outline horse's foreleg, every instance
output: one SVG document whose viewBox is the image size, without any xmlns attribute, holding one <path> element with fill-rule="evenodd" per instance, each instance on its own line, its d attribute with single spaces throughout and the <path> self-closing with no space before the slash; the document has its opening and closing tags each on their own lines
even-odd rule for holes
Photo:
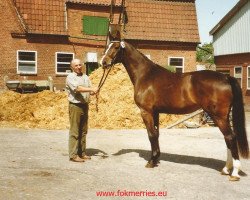
<svg viewBox="0 0 250 200">
<path fill-rule="evenodd" d="M 159 114 L 154 114 L 143 110 L 141 113 L 142 117 L 147 129 L 149 140 L 151 144 L 151 151 L 152 149 L 151 157 L 146 166 L 146 167 L 151 168 L 155 167 L 157 165 L 158 159 L 160 155 L 159 140 Z"/>
</svg>

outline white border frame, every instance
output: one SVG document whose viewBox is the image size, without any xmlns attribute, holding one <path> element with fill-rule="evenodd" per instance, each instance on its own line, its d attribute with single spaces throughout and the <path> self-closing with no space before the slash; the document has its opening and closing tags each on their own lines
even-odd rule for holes
<svg viewBox="0 0 250 200">
<path fill-rule="evenodd" d="M 17 74 L 23 75 L 27 74 L 28 75 L 36 75 L 37 73 L 37 67 L 38 69 L 37 62 L 37 51 L 25 50 L 17 50 L 16 57 L 16 66 Z M 19 61 L 20 63 L 19 58 L 19 52 L 31 52 L 35 53 L 35 61 L 24 61 L 30 63 L 35 63 L 35 70 L 34 72 L 20 71 L 19 68 Z"/>
</svg>

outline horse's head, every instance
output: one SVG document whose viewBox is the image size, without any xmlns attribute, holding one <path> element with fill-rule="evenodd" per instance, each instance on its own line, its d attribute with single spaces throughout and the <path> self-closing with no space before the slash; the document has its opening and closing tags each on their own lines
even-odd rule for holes
<svg viewBox="0 0 250 200">
<path fill-rule="evenodd" d="M 107 68 L 117 63 L 121 63 L 122 59 L 122 51 L 125 47 L 125 45 L 124 41 L 111 41 L 104 54 L 104 55 L 101 60 L 100 63 L 103 67 L 103 68 Z"/>
</svg>

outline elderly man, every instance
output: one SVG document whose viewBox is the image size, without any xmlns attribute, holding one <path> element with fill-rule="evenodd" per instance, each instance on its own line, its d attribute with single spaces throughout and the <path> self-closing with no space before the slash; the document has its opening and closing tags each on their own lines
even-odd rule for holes
<svg viewBox="0 0 250 200">
<path fill-rule="evenodd" d="M 69 120 L 70 124 L 69 137 L 69 157 L 70 161 L 79 162 L 83 162 L 87 159 L 91 159 L 91 157 L 86 155 L 86 137 L 88 129 L 88 120 L 89 98 L 90 94 L 94 94 L 97 93 L 98 89 L 92 87 L 88 76 L 82 72 L 82 65 L 79 59 L 73 59 L 71 62 L 72 73 L 69 74 L 66 79 L 66 90 L 68 91 L 69 111 Z"/>
</svg>

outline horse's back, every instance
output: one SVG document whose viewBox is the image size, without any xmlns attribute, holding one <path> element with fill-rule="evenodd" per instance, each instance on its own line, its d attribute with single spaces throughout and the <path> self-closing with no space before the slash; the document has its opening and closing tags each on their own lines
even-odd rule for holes
<svg viewBox="0 0 250 200">
<path fill-rule="evenodd" d="M 208 70 L 184 73 L 172 73 L 162 69 L 159 70 L 155 70 L 150 76 L 146 78 L 141 88 L 142 92 L 146 96 L 135 99 L 138 101 L 142 98 L 144 102 L 144 105 L 151 107 L 160 112 L 173 113 L 180 114 L 192 112 L 200 108 L 207 110 L 207 108 L 216 105 L 223 103 L 228 104 L 228 107 L 231 102 L 226 100 L 232 98 L 231 89 L 230 85 L 228 81 L 227 76 L 218 72 Z"/>
<path fill-rule="evenodd" d="M 195 95 L 192 89 L 191 74 L 183 73 L 172 73 L 163 68 L 158 67 L 160 68 L 152 70 L 150 74 L 140 83 L 138 88 L 136 88 L 135 95 L 135 99 L 136 103 L 143 107 L 147 107 L 148 111 L 150 108 L 159 112 L 168 113 L 175 113 L 179 114 L 188 113 L 196 110 L 200 107 L 195 103 Z"/>
<path fill-rule="evenodd" d="M 213 92 L 218 91 L 222 91 L 229 90 L 231 91 L 231 87 L 229 81 L 228 76 L 224 74 L 214 71 L 208 70 L 205 70 L 201 71 L 191 72 L 190 74 L 192 78 L 191 79 L 193 87 L 200 91 L 207 90 L 209 91 L 207 92 L 212 92 L 211 90 L 213 90 Z"/>
<path fill-rule="evenodd" d="M 197 78 L 208 79 L 206 80 L 221 81 L 227 81 L 227 75 L 223 74 L 222 73 L 210 70 L 202 70 L 200 71 L 196 71 L 187 73 L 187 74 L 191 74 L 193 76 Z"/>
</svg>

